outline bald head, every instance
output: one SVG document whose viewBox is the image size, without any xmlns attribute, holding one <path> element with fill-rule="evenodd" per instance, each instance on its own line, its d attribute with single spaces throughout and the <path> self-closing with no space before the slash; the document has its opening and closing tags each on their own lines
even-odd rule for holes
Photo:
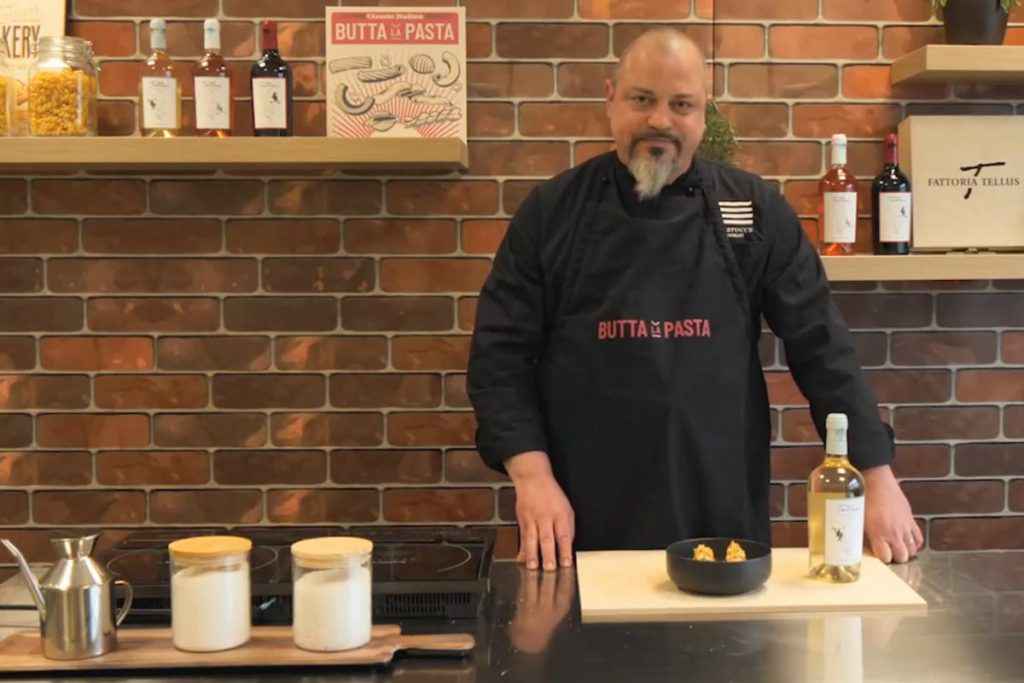
<svg viewBox="0 0 1024 683">
<path fill-rule="evenodd" d="M 629 43 L 620 56 L 618 64 L 614 67 L 611 78 L 612 84 L 617 84 L 621 73 L 629 67 L 631 62 L 637 59 L 644 59 L 654 56 L 666 56 L 670 55 L 681 57 L 692 66 L 703 71 L 706 58 L 700 46 L 689 36 L 676 29 L 667 27 L 661 27 L 646 31 Z"/>
</svg>

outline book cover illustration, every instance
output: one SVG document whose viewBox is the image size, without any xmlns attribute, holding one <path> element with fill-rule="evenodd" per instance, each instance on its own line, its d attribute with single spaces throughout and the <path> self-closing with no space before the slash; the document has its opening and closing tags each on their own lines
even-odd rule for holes
<svg viewBox="0 0 1024 683">
<path fill-rule="evenodd" d="M 328 136 L 355 138 L 388 137 L 454 137 L 466 140 L 466 89 L 465 8 L 392 8 L 368 10 L 364 8 L 326 8 Z"/>
</svg>

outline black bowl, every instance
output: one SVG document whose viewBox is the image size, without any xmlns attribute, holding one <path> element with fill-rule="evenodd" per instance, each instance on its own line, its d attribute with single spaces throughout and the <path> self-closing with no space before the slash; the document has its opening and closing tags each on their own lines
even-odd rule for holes
<svg viewBox="0 0 1024 683">
<path fill-rule="evenodd" d="M 694 593 L 721 595 L 734 595 L 749 592 L 761 586 L 771 574 L 771 547 L 767 544 L 751 540 L 726 537 L 708 537 L 678 541 L 670 545 L 666 551 L 667 571 L 673 582 L 681 590 Z M 734 562 L 725 562 L 726 549 L 731 540 L 736 540 L 746 553 L 747 560 Z M 716 561 L 701 561 L 693 559 L 693 550 L 699 544 L 705 544 L 713 550 Z"/>
</svg>

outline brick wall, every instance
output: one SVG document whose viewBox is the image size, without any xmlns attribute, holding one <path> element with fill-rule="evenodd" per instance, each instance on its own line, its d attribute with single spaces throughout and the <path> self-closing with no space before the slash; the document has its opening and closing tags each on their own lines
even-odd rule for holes
<svg viewBox="0 0 1024 683">
<path fill-rule="evenodd" d="M 513 490 L 478 461 L 464 375 L 476 295 L 512 211 L 537 181 L 610 148 L 600 93 L 610 62 L 628 40 L 649 24 L 678 20 L 716 56 L 715 87 L 742 140 L 739 164 L 776 180 L 814 233 L 813 197 L 831 132 L 850 134 L 852 168 L 861 178 L 873 176 L 881 161 L 881 139 L 908 112 L 1013 112 L 1024 100 L 1019 88 L 889 87 L 890 60 L 942 34 L 926 0 L 716 0 L 555 0 L 467 0 L 469 23 L 471 172 L 465 177 L 343 177 L 182 174 L 8 175 L 0 180 L 0 527 L 40 559 L 47 555 L 43 528 L 70 525 L 408 523 L 500 524 L 503 556 L 515 546 Z M 901 441 L 896 468 L 935 550 L 1024 547 L 1024 281 L 837 284 L 837 298 L 856 332 L 861 358 Z M 71 32 L 92 39 L 103 63 L 101 121 L 106 135 L 134 134 L 137 67 L 148 47 L 148 17 L 168 16 L 171 51 L 185 63 L 199 54 L 202 18 L 218 15 L 224 23 L 224 48 L 237 69 L 240 122 L 248 119 L 244 75 L 256 54 L 256 22 L 267 15 L 279 18 L 281 48 L 296 70 L 298 133 L 323 134 L 323 0 L 76 0 L 69 9 Z M 782 352 L 767 333 L 762 348 L 775 408 L 774 511 L 778 543 L 803 543 L 804 477 L 821 456 L 803 399 L 785 371 Z M 1011 29 L 1008 41 L 1024 43 L 1024 23 Z"/>
</svg>

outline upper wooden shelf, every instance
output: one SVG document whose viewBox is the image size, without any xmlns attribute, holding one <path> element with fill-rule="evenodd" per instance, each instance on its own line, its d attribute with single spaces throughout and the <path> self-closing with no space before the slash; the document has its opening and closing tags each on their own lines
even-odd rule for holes
<svg viewBox="0 0 1024 683">
<path fill-rule="evenodd" d="M 952 253 L 948 254 L 914 254 L 903 256 L 876 256 L 872 255 L 830 256 L 822 257 L 830 281 L 891 281 L 1024 279 L 1024 253 L 1005 254 L 983 253 Z"/>
<path fill-rule="evenodd" d="M 50 170 L 178 170 L 194 168 L 216 168 L 253 171 L 268 170 L 447 171 L 465 171 L 468 167 L 468 151 L 465 142 L 451 138 L 429 139 L 384 138 L 371 140 L 318 137 L 265 138 L 253 137 L 215 138 L 65 137 L 43 138 L 14 137 L 0 139 L 0 169 L 29 167 Z"/>
<path fill-rule="evenodd" d="M 1024 83 L 1024 46 L 998 45 L 961 45 L 929 44 L 897 59 L 892 65 L 891 78 L 892 84 L 907 83 L 931 83 L 965 81 L 987 83 Z"/>
</svg>

